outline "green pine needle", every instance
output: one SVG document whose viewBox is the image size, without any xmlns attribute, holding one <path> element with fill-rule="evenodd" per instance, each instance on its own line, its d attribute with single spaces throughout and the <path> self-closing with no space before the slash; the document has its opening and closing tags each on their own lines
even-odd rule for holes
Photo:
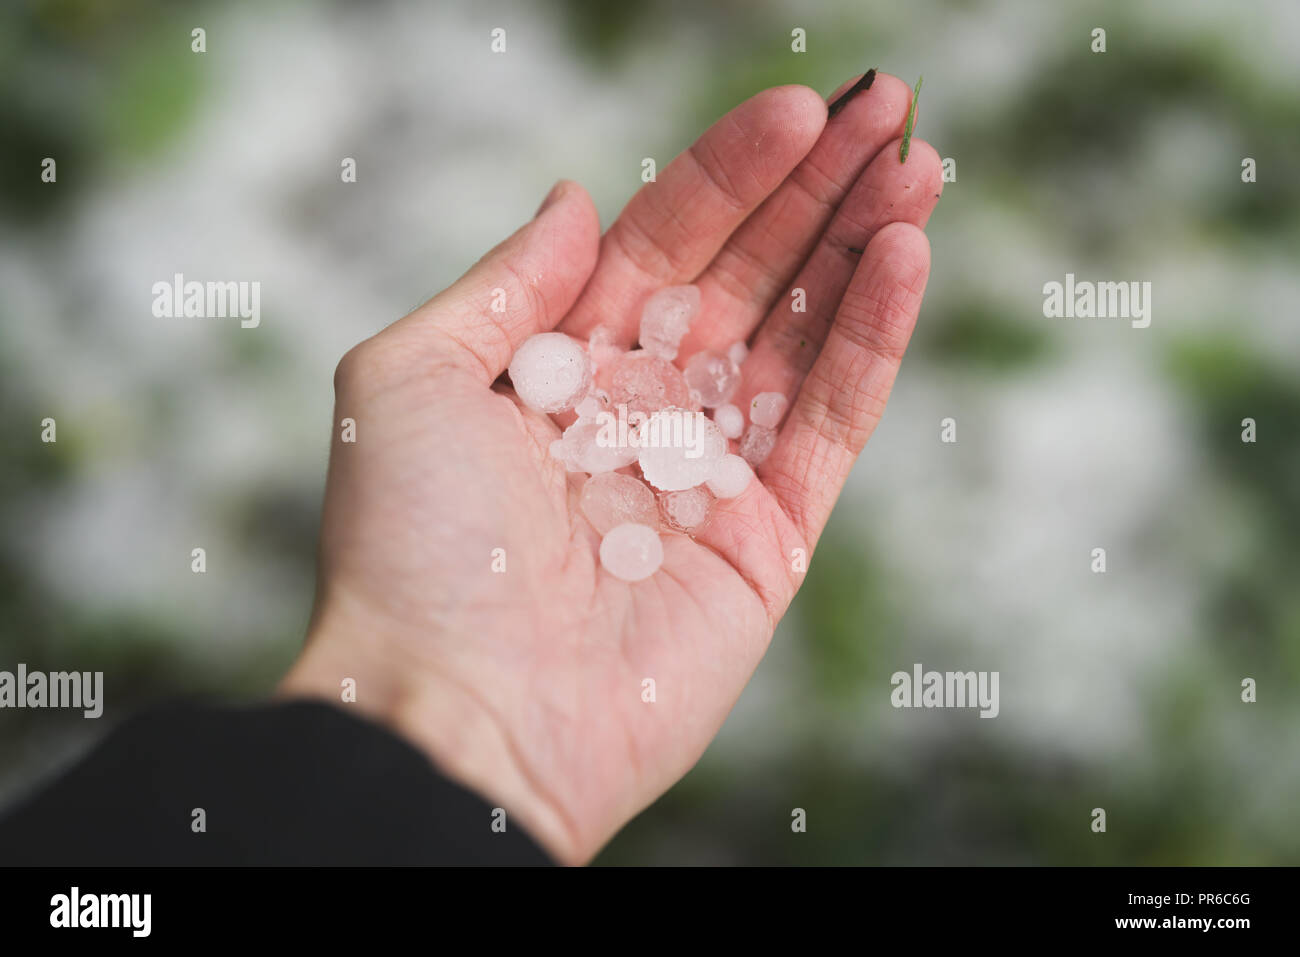
<svg viewBox="0 0 1300 957">
<path fill-rule="evenodd" d="M 917 108 L 917 103 L 923 80 L 923 75 L 918 78 L 913 93 L 912 101 L 900 148 L 900 163 L 905 163 L 910 147 L 910 142 L 914 127 Z"/>
</svg>

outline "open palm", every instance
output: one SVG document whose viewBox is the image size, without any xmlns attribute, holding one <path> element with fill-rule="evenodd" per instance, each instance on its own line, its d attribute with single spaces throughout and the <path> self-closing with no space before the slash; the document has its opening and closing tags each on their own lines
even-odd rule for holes
<svg viewBox="0 0 1300 957">
<path fill-rule="evenodd" d="M 603 237 L 590 198 L 577 184 L 559 183 L 536 216 L 449 289 L 347 354 L 336 373 L 336 434 L 328 477 L 317 604 L 306 650 L 284 683 L 285 692 L 337 696 L 343 679 L 356 680 L 357 706 L 394 725 L 451 775 L 503 807 L 561 862 L 586 861 L 629 819 L 680 778 L 703 753 L 755 668 L 803 576 L 809 556 L 851 467 L 882 411 L 918 311 L 930 263 L 923 227 L 941 191 L 940 159 L 919 139 L 901 164 L 898 144 L 911 97 L 903 82 L 882 74 L 828 123 L 825 101 L 804 86 L 769 89 L 735 108 L 637 193 Z M 773 452 L 741 497 L 717 502 L 694 537 L 664 532 L 664 565 L 649 579 L 630 585 L 605 573 L 596 557 L 599 537 L 576 505 L 585 476 L 567 472 L 546 451 L 560 431 L 552 419 L 519 405 L 502 375 L 514 350 L 530 335 L 556 328 L 583 340 L 598 325 L 614 326 L 630 345 L 642 304 L 657 288 L 689 281 L 700 286 L 703 307 L 678 356 L 750 342 L 738 406 L 760 391 L 783 391 L 793 402 Z M 344 419 L 355 422 L 355 441 L 344 441 Z"/>
</svg>

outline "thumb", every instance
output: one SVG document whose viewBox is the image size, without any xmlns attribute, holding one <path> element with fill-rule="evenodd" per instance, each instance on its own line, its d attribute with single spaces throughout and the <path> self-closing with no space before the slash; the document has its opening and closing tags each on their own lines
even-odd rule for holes
<svg viewBox="0 0 1300 957">
<path fill-rule="evenodd" d="M 580 184 L 562 180 L 551 189 L 534 218 L 489 252 L 452 285 L 378 335 L 389 343 L 463 368 L 489 384 L 505 370 L 515 350 L 528 336 L 553 329 L 571 308 L 596 265 L 600 237 L 599 220 L 592 199 Z"/>
</svg>

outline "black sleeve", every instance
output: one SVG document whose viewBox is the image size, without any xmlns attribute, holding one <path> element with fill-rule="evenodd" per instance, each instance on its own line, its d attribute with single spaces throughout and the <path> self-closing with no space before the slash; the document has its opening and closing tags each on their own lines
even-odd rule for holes
<svg viewBox="0 0 1300 957">
<path fill-rule="evenodd" d="M 501 815 L 475 795 L 441 776 L 421 753 L 390 732 L 329 704 L 302 701 L 247 708 L 176 704 L 126 721 L 61 778 L 0 817 L 0 865 L 292 865 L 549 864 L 549 860 L 511 818 L 500 831 Z M 206 831 L 196 830 L 196 809 L 202 809 Z"/>
</svg>

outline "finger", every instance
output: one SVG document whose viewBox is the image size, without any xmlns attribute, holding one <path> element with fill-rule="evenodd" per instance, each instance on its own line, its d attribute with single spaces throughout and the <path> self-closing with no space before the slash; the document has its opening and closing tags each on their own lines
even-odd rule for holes
<svg viewBox="0 0 1300 957">
<path fill-rule="evenodd" d="M 599 264 L 564 330 L 585 338 L 597 324 L 612 325 L 626 344 L 634 340 L 640 310 L 647 296 L 663 286 L 693 281 L 713 258 L 739 224 L 775 190 L 813 146 L 826 121 L 826 104 L 808 87 L 786 86 L 765 90 L 733 109 L 635 194 L 602 239 Z"/>
<path fill-rule="evenodd" d="M 736 570 L 759 598 L 768 616 L 769 634 L 783 615 L 799 586 L 807 566 L 808 547 L 801 533 L 772 494 L 758 481 L 753 481 L 742 494 L 732 499 L 714 501 L 705 524 L 692 532 L 695 541 L 708 547 Z"/>
<path fill-rule="evenodd" d="M 880 418 L 918 315 L 929 271 L 930 249 L 924 233 L 913 223 L 893 223 L 881 229 L 870 242 L 844 296 L 821 353 L 803 385 L 771 455 L 758 469 L 759 476 L 810 546 L 816 542 L 854 462 Z"/>
<path fill-rule="evenodd" d="M 826 125 L 815 145 L 780 187 L 736 230 L 696 282 L 702 293 L 701 315 L 708 319 L 695 325 L 681 347 L 682 356 L 705 349 L 721 349 L 738 340 L 746 340 L 790 284 L 862 171 L 888 142 L 902 135 L 910 99 L 910 89 L 899 78 L 878 73 L 869 89 L 855 95 Z M 834 94 L 831 101 L 854 84 L 856 77 Z"/>
<path fill-rule="evenodd" d="M 599 219 L 588 193 L 576 183 L 561 180 L 548 195 L 535 217 L 487 254 L 459 280 L 377 336 L 374 342 L 463 368 L 489 384 L 505 370 L 515 350 L 528 336 L 554 328 L 571 308 L 595 266 L 599 241 Z"/>
<path fill-rule="evenodd" d="M 907 163 L 898 163 L 899 140 L 892 140 L 871 162 L 842 204 L 815 249 L 790 287 L 804 291 L 801 304 L 788 292 L 778 301 L 757 333 L 745 364 L 742 386 L 735 400 L 740 409 L 748 411 L 752 397 L 762 392 L 779 392 L 793 402 L 807 373 L 818 356 L 845 293 L 849 289 L 865 249 L 876 234 L 890 222 L 901 222 L 924 228 L 942 192 L 942 159 L 928 143 L 914 139 Z M 805 311 L 794 311 L 799 304 Z"/>
</svg>

